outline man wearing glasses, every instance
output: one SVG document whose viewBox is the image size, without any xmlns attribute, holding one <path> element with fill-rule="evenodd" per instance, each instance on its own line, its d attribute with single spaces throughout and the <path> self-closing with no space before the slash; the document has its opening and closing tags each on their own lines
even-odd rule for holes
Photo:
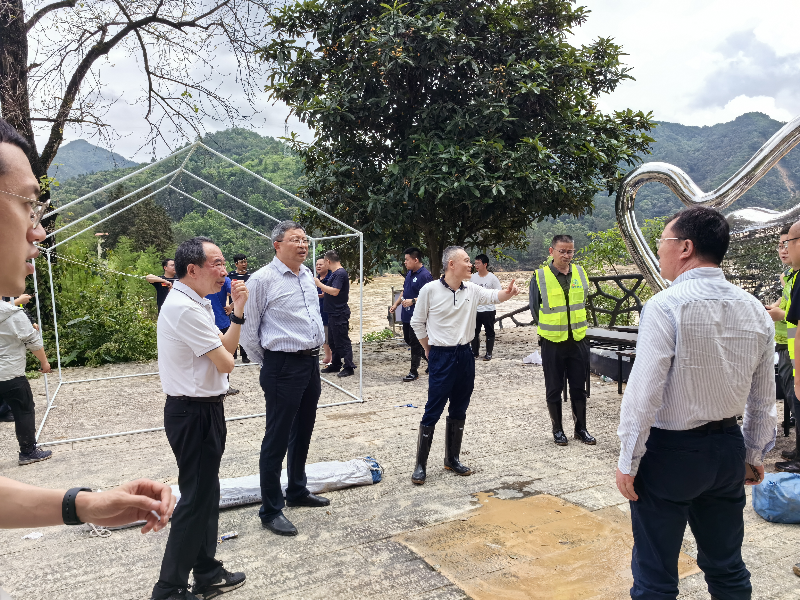
<svg viewBox="0 0 800 600">
<path fill-rule="evenodd" d="M 118 526 L 141 520 L 146 520 L 141 533 L 161 530 L 167 525 L 175 505 L 175 499 L 169 486 L 162 483 L 141 479 L 98 494 L 92 493 L 84 488 L 62 489 L 45 489 L 0 477 L 0 528 L 32 528 L 67 524 L 76 525 L 86 522 L 106 526 Z M 17 296 L 24 291 L 26 277 L 34 272 L 32 260 L 40 254 L 34 243 L 44 240 L 46 233 L 39 223 L 49 201 L 39 201 L 40 186 L 32 171 L 26 154 L 29 150 L 28 143 L 7 123 L 0 118 L 0 254 L 3 258 L 0 268 L 0 295 Z M 0 596 L 6 595 L 1 589 Z"/>
<path fill-rule="evenodd" d="M 263 527 L 278 535 L 293 536 L 298 534 L 297 528 L 283 515 L 283 507 L 320 507 L 329 505 L 329 500 L 310 493 L 306 486 L 305 464 L 314 427 L 321 386 L 318 358 L 320 346 L 324 343 L 324 332 L 313 273 L 303 264 L 308 256 L 308 240 L 302 226 L 292 221 L 283 221 L 272 230 L 272 239 L 276 254 L 272 262 L 253 273 L 248 282 L 250 293 L 245 312 L 247 320 L 243 328 L 240 343 L 253 361 L 261 364 L 260 383 L 265 395 L 266 426 L 260 454 L 260 477 L 262 500 L 259 514 Z M 288 483 L 284 500 L 280 479 L 282 463 L 288 451 L 287 468 Z"/>
<path fill-rule="evenodd" d="M 581 266 L 571 264 L 575 251 L 573 238 L 568 235 L 555 235 L 548 250 L 552 260 L 549 265 L 539 268 L 531 280 L 529 293 L 531 311 L 537 319 L 537 332 L 539 336 L 546 392 L 546 399 L 552 425 L 552 431 L 555 444 L 565 446 L 569 443 L 562 427 L 562 395 L 565 376 L 568 382 L 574 421 L 574 438 L 593 446 L 597 440 L 587 432 L 586 417 L 586 376 L 589 366 L 589 347 L 584 335 L 588 327 L 585 304 L 589 291 L 585 270 Z"/>
</svg>

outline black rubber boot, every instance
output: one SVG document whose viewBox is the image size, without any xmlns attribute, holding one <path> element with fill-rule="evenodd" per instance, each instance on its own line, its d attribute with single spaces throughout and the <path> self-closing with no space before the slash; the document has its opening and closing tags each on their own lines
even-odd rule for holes
<svg viewBox="0 0 800 600">
<path fill-rule="evenodd" d="M 594 437 L 589 434 L 586 428 L 586 401 L 572 401 L 572 408 L 575 425 L 575 430 L 574 435 L 575 439 L 579 440 L 588 445 L 595 445 L 596 441 Z"/>
<path fill-rule="evenodd" d="M 466 476 L 471 475 L 473 471 L 467 466 L 460 463 L 459 458 L 463 435 L 464 425 L 465 421 L 460 421 L 452 420 L 448 417 L 446 421 L 445 446 L 445 455 L 444 466 L 446 469 L 454 471 L 457 475 Z"/>
<path fill-rule="evenodd" d="M 416 466 L 412 476 L 412 483 L 419 485 L 424 484 L 426 479 L 426 472 L 427 462 L 432 442 L 435 426 L 428 427 L 420 425 L 419 430 L 416 462 Z"/>
<path fill-rule="evenodd" d="M 562 422 L 562 409 L 561 402 L 555 403 L 547 403 L 549 413 L 552 425 L 553 436 L 555 444 L 562 446 L 568 445 L 568 441 L 563 431 Z"/>
<path fill-rule="evenodd" d="M 493 353 L 494 339 L 488 339 L 487 337 L 486 344 L 486 356 L 491 357 Z"/>
<path fill-rule="evenodd" d="M 471 347 L 474 358 L 478 358 L 479 356 L 480 344 L 480 339 L 479 335 L 476 335 L 473 339 L 471 343 Z"/>
<path fill-rule="evenodd" d="M 800 435 L 797 434 L 800 429 L 800 426 L 796 426 L 795 447 L 795 459 L 791 460 L 791 459 L 787 462 L 776 462 L 775 465 L 776 471 L 792 473 L 800 473 L 800 462 L 797 458 L 800 454 Z"/>
<path fill-rule="evenodd" d="M 409 374 L 403 377 L 402 381 L 407 382 L 415 381 L 419 377 L 418 372 L 419 367 L 421 362 L 421 357 L 418 355 L 412 354 L 411 361 L 411 366 Z"/>
</svg>

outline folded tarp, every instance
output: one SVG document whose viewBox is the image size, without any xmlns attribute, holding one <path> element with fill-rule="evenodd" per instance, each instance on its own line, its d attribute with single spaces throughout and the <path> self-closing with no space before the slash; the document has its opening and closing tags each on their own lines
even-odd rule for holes
<svg viewBox="0 0 800 600">
<path fill-rule="evenodd" d="M 350 460 L 345 462 L 335 461 L 316 463 L 306 465 L 307 487 L 311 493 L 317 494 L 357 486 L 370 485 L 382 481 L 383 468 L 372 458 L 368 456 Z M 260 475 L 257 474 L 220 480 L 220 508 L 224 508 L 261 503 Z M 281 471 L 281 487 L 285 495 L 288 480 L 286 468 Z M 177 485 L 172 485 L 172 490 L 178 500 L 175 511 L 180 510 L 180 492 Z M 141 525 L 144 521 L 135 523 L 110 529 L 121 529 Z"/>
</svg>

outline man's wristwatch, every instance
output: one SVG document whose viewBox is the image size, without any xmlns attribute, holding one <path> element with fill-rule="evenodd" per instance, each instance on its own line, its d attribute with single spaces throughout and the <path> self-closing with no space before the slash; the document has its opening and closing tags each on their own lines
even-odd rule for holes
<svg viewBox="0 0 800 600">
<path fill-rule="evenodd" d="M 235 324 L 242 325 L 246 322 L 244 316 L 240 318 L 237 316 L 232 312 L 229 316 L 230 321 Z"/>
<path fill-rule="evenodd" d="M 79 492 L 92 492 L 91 488 L 83 488 L 77 487 L 67 491 L 62 500 L 62 516 L 63 520 L 66 525 L 80 525 L 84 523 L 78 519 L 76 509 L 75 501 L 76 497 Z"/>
</svg>

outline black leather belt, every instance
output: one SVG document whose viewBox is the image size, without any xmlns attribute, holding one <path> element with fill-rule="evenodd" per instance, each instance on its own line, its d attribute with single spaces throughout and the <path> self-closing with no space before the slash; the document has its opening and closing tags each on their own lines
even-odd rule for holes
<svg viewBox="0 0 800 600">
<path fill-rule="evenodd" d="M 693 428 L 687 431 L 696 431 L 713 430 L 724 429 L 738 425 L 737 424 L 737 417 L 730 417 L 717 421 L 709 422 L 703 425 Z"/>
<path fill-rule="evenodd" d="M 320 348 L 316 347 L 311 349 L 294 351 L 277 351 L 265 350 L 265 352 L 282 352 L 288 354 L 293 354 L 307 356 L 319 356 L 319 352 Z"/>
<path fill-rule="evenodd" d="M 221 402 L 225 398 L 226 394 L 222 394 L 218 396 L 208 397 L 199 397 L 177 396 L 173 396 L 167 395 L 167 400 L 179 400 L 199 402 Z"/>
</svg>

